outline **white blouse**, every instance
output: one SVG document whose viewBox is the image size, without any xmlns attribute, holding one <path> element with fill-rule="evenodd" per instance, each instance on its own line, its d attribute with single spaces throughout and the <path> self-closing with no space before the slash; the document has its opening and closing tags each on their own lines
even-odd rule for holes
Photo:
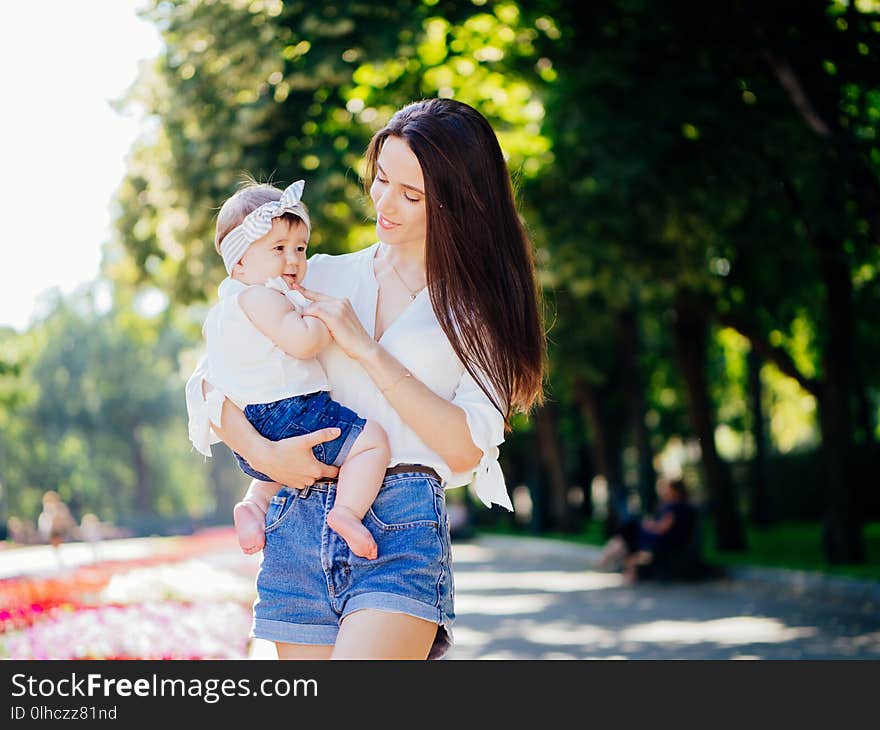
<svg viewBox="0 0 880 730">
<path fill-rule="evenodd" d="M 473 483 L 475 492 L 485 505 L 499 504 L 509 510 L 513 509 L 498 460 L 499 446 L 504 441 L 504 419 L 458 358 L 438 322 L 426 287 L 391 324 L 378 342 L 416 378 L 436 394 L 460 407 L 465 413 L 473 442 L 484 453 L 476 471 L 454 473 L 440 456 L 424 442 L 402 419 L 359 363 L 349 357 L 333 342 L 317 356 L 330 384 L 331 396 L 363 417 L 377 422 L 387 432 L 391 449 L 390 466 L 401 464 L 419 464 L 435 468 L 447 489 Z M 373 265 L 379 242 L 358 252 L 336 256 L 315 253 L 310 259 L 304 287 L 338 298 L 348 298 L 355 312 L 369 334 L 374 335 L 378 290 Z M 200 385 L 205 372 L 200 362 L 187 384 L 187 402 L 189 410 L 206 408 Z"/>
</svg>

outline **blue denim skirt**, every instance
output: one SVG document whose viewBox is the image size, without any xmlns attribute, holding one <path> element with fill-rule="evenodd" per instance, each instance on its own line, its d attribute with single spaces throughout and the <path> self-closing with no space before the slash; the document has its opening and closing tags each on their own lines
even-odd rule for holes
<svg viewBox="0 0 880 730">
<path fill-rule="evenodd" d="M 275 642 L 323 645 L 334 644 L 341 620 L 357 610 L 372 609 L 403 613 L 438 624 L 437 633 L 428 658 L 441 658 L 451 646 L 454 616 L 449 527 L 443 487 L 437 479 L 417 471 L 387 475 L 377 497 L 363 522 L 377 543 L 378 557 L 372 561 L 352 554 L 343 539 L 326 525 L 326 515 L 335 502 L 336 482 L 318 482 L 303 491 L 284 486 L 272 500 L 266 515 L 266 542 L 258 576 L 252 636 Z"/>
</svg>

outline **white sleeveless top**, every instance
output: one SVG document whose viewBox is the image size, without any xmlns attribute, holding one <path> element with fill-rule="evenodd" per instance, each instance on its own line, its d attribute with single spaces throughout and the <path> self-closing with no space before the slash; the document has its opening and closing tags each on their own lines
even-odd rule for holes
<svg viewBox="0 0 880 730">
<path fill-rule="evenodd" d="M 436 318 L 427 289 L 423 289 L 382 335 L 378 342 L 418 379 L 436 394 L 460 407 L 464 411 L 474 444 L 484 452 L 476 471 L 455 474 L 440 456 L 432 449 L 403 421 L 359 363 L 350 358 L 333 342 L 317 356 L 328 378 L 332 397 L 365 418 L 375 420 L 388 434 L 391 450 L 390 466 L 401 464 L 419 464 L 435 468 L 447 489 L 472 483 L 477 496 L 487 505 L 498 504 L 513 511 L 498 460 L 498 446 L 504 441 L 504 419 L 458 358 Z M 374 335 L 378 286 L 372 266 L 379 242 L 358 252 L 336 256 L 315 253 L 310 259 L 304 287 L 339 298 L 348 298 L 361 322 L 370 335 Z M 189 415 L 206 407 L 201 395 L 202 377 L 213 383 L 200 362 L 187 385 Z"/>
<path fill-rule="evenodd" d="M 240 294 L 249 288 L 246 284 L 227 277 L 218 288 L 219 300 L 209 311 L 203 327 L 206 349 L 203 365 L 206 379 L 218 390 L 219 407 L 210 408 L 210 420 L 219 425 L 223 394 L 242 409 L 248 404 L 267 403 L 294 396 L 329 390 L 329 384 L 323 369 L 317 359 L 297 359 L 287 354 L 257 328 L 242 309 L 238 301 Z M 210 449 L 201 448 L 210 439 L 209 426 L 204 418 L 196 424 L 190 418 L 191 439 L 199 450 L 210 455 Z M 280 278 L 267 281 L 266 285 L 283 293 L 299 312 L 308 302 L 297 292 L 289 290 Z"/>
</svg>

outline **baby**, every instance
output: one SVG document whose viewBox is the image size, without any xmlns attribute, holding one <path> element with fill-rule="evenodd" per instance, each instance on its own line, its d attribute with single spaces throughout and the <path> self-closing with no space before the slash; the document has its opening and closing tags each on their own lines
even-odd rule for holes
<svg viewBox="0 0 880 730">
<path fill-rule="evenodd" d="M 278 440 L 330 427 L 340 428 L 340 437 L 312 448 L 318 460 L 340 467 L 335 502 L 327 517 L 327 524 L 345 540 L 353 554 L 373 560 L 378 555 L 375 541 L 362 522 L 382 483 L 390 454 L 385 430 L 331 399 L 325 373 L 314 356 L 331 342 L 330 332 L 320 319 L 301 314 L 308 301 L 291 287 L 304 279 L 307 266 L 306 254 L 311 222 L 301 198 L 305 183 L 301 179 L 282 191 L 272 185 L 249 183 L 227 200 L 218 213 L 215 242 L 229 276 L 219 285 L 219 300 L 208 313 L 202 330 L 206 344 L 206 380 L 214 388 L 206 396 L 208 419 L 202 420 L 190 412 L 189 437 L 200 452 L 210 457 L 210 421 L 219 426 L 224 396 L 242 408 L 247 419 L 266 438 Z M 235 453 L 243 472 L 257 479 L 234 509 L 234 524 L 242 550 L 249 555 L 265 547 L 265 516 L 269 503 L 280 486 Z"/>
</svg>

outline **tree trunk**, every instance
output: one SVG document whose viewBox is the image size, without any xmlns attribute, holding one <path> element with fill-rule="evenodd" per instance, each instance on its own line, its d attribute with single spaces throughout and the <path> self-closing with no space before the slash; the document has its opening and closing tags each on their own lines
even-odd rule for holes
<svg viewBox="0 0 880 730">
<path fill-rule="evenodd" d="M 529 531 L 534 534 L 541 534 L 548 529 L 549 516 L 547 479 L 540 464 L 537 428 L 529 435 L 532 448 L 526 447 L 524 457 L 524 471 L 532 502 L 532 512 L 529 524 Z"/>
<path fill-rule="evenodd" d="M 610 419 L 606 417 L 601 406 L 601 396 L 593 385 L 580 379 L 575 386 L 575 399 L 582 413 L 584 419 L 590 426 L 594 468 L 597 474 L 605 479 L 607 487 L 608 507 L 605 523 L 605 531 L 608 536 L 617 532 L 620 520 L 619 509 L 620 505 L 625 504 L 627 495 L 623 481 L 622 468 L 620 456 L 622 438 L 616 421 L 612 424 Z"/>
<path fill-rule="evenodd" d="M 590 450 L 588 441 L 584 438 L 580 443 L 578 449 L 578 462 L 576 483 L 580 484 L 583 491 L 584 500 L 581 513 L 584 520 L 592 520 L 594 513 L 592 494 L 592 481 L 596 473 L 593 464 L 593 457 Z"/>
<path fill-rule="evenodd" d="M 714 520 L 717 549 L 724 551 L 744 551 L 746 543 L 742 522 L 737 507 L 731 478 L 726 465 L 717 454 L 714 438 L 714 423 L 706 376 L 706 356 L 708 337 L 708 325 L 698 308 L 691 303 L 688 294 L 680 290 L 676 295 L 674 335 L 676 356 L 684 382 L 687 408 L 692 426 L 701 448 L 701 465 L 710 496 L 711 508 Z"/>
<path fill-rule="evenodd" d="M 556 408 L 553 404 L 547 403 L 535 412 L 535 425 L 539 456 L 543 474 L 549 489 L 549 509 L 554 528 L 567 532 L 572 530 L 572 521 L 568 506 L 567 491 L 568 487 L 563 465 L 563 459 L 557 435 L 558 431 Z"/>
<path fill-rule="evenodd" d="M 823 539 L 827 559 L 832 563 L 861 563 L 865 558 L 863 534 L 852 467 L 853 453 L 851 400 L 852 392 L 851 376 L 854 364 L 852 326 L 852 287 L 848 263 L 843 248 L 827 235 L 815 236 L 820 260 L 821 273 L 825 287 L 825 305 L 827 325 L 827 338 L 823 351 L 823 366 L 825 377 L 818 404 L 826 473 L 826 510 Z"/>
<path fill-rule="evenodd" d="M 752 523 L 758 526 L 768 526 L 771 521 L 768 501 L 766 471 L 766 446 L 765 421 L 762 403 L 762 392 L 761 373 L 762 361 L 760 356 L 752 349 L 747 356 L 749 401 L 749 408 L 751 415 L 751 427 L 755 451 L 749 474 L 750 488 L 750 516 Z"/>
<path fill-rule="evenodd" d="M 862 376 L 862 367 L 861 363 L 855 363 L 854 378 L 855 395 L 856 401 L 857 423 L 860 432 L 859 444 L 869 444 L 873 443 L 875 430 L 874 417 L 869 395 Z"/>
<path fill-rule="evenodd" d="M 655 473 L 649 433 L 645 421 L 646 409 L 642 374 L 638 359 L 638 320 L 634 308 L 627 308 L 621 312 L 618 318 L 620 337 L 620 345 L 622 380 L 622 388 L 626 397 L 631 429 L 638 456 L 638 492 L 643 514 L 652 514 L 656 508 Z"/>
<path fill-rule="evenodd" d="M 141 438 L 142 430 L 141 426 L 135 426 L 132 430 L 132 458 L 135 475 L 135 495 L 134 505 L 136 513 L 144 515 L 154 512 L 154 498 L 152 481 Z"/>
</svg>

